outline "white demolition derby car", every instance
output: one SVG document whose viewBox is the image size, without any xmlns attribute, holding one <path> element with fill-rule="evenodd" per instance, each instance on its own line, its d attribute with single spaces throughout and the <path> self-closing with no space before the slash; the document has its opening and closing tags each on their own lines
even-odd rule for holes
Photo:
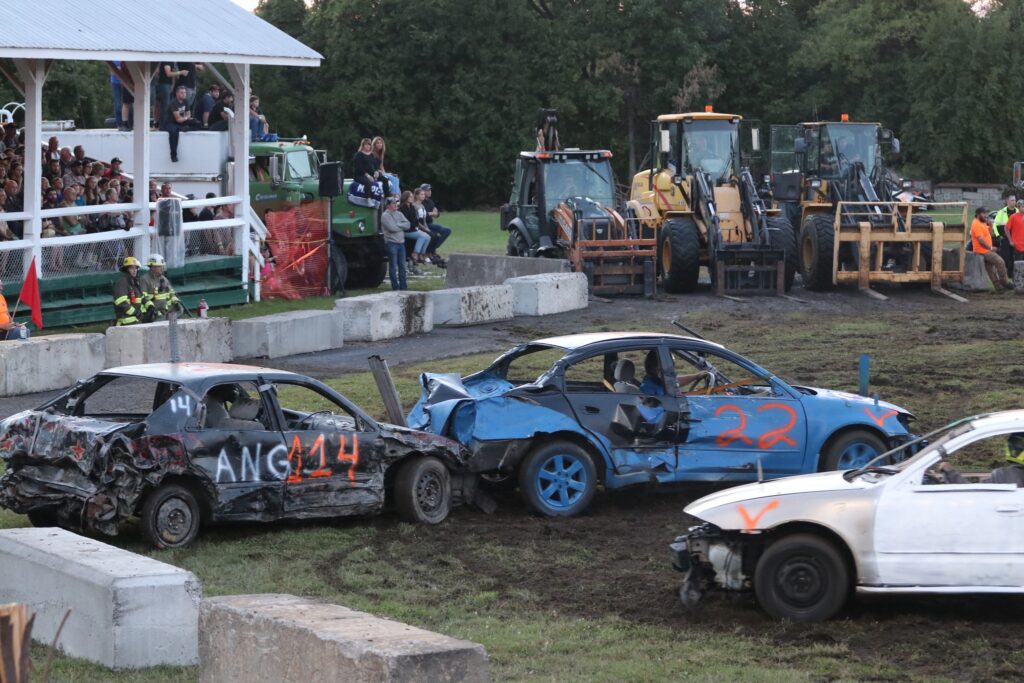
<svg viewBox="0 0 1024 683">
<path fill-rule="evenodd" d="M 965 418 L 924 436 L 917 445 L 928 443 L 915 456 L 902 459 L 915 442 L 881 455 L 863 468 L 790 477 L 723 490 L 693 502 L 684 511 L 703 522 L 671 544 L 673 567 L 686 575 L 679 594 L 685 606 L 693 606 L 711 589 L 754 593 L 761 607 L 776 618 L 804 621 L 827 620 L 841 609 L 854 589 L 864 593 L 1024 593 L 1024 487 L 1024 409 Z"/>
</svg>

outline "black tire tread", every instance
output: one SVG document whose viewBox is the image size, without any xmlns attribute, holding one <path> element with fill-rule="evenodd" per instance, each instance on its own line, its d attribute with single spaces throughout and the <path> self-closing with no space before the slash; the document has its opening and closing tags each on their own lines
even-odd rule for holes
<svg viewBox="0 0 1024 683">
<path fill-rule="evenodd" d="M 401 519 L 409 523 L 428 524 L 439 524 L 447 518 L 451 507 L 451 488 L 450 475 L 447 469 L 439 459 L 431 456 L 421 456 L 407 460 L 400 464 L 394 485 L 394 496 L 395 504 Z M 423 511 L 417 503 L 415 493 L 416 483 L 424 470 L 429 468 L 434 470 L 440 474 L 444 483 L 446 501 L 443 512 L 434 515 L 430 515 Z"/>
<path fill-rule="evenodd" d="M 813 622 L 826 620 L 834 616 L 845 604 L 851 590 L 851 579 L 849 567 L 837 548 L 829 541 L 813 534 L 793 534 L 779 539 L 770 544 L 758 561 L 755 571 L 754 588 L 758 602 L 764 610 L 777 619 L 788 619 L 795 622 Z M 829 583 L 829 592 L 816 607 L 798 611 L 782 603 L 774 594 L 773 582 L 769 580 L 771 565 L 779 558 L 799 548 L 808 549 L 819 554 L 830 566 L 827 576 Z"/>
<path fill-rule="evenodd" d="M 690 218 L 669 218 L 663 225 L 664 236 L 662 242 L 662 249 L 670 249 L 671 265 L 668 272 L 664 273 L 664 286 L 668 293 L 691 293 L 697 288 L 700 266 L 700 234 L 696 223 Z"/>
<path fill-rule="evenodd" d="M 833 281 L 834 256 L 833 256 L 835 233 L 832 217 L 824 214 L 813 214 L 807 218 L 801 231 L 799 246 L 801 255 L 806 241 L 811 240 L 814 245 L 812 264 L 804 263 L 802 255 L 799 259 L 800 267 L 804 285 L 810 289 L 821 290 L 832 288 Z"/>
<path fill-rule="evenodd" d="M 165 484 L 152 492 L 147 497 L 143 505 L 140 515 L 141 524 L 143 535 L 158 549 L 180 549 L 189 547 L 198 536 L 201 519 L 201 512 L 199 504 L 193 492 L 184 486 L 177 484 Z M 167 544 L 156 532 L 154 524 L 154 515 L 160 503 L 168 498 L 178 496 L 186 501 L 191 509 L 194 522 L 191 532 L 184 540 L 172 545 Z"/>
</svg>

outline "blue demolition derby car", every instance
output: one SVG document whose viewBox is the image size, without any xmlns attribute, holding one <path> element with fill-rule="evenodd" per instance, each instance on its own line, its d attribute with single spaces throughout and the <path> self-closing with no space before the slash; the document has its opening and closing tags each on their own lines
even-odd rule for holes
<svg viewBox="0 0 1024 683">
<path fill-rule="evenodd" d="M 517 482 L 523 498 L 538 514 L 569 517 L 587 509 L 599 484 L 610 490 L 637 484 L 680 482 L 738 482 L 862 466 L 877 455 L 912 438 L 908 425 L 914 416 L 896 405 L 844 392 L 791 385 L 742 356 L 705 339 L 664 334 L 623 332 L 568 335 L 534 341 L 513 348 L 484 370 L 468 376 L 424 373 L 421 377 L 423 394 L 408 416 L 408 426 L 456 439 L 471 450 L 468 466 L 494 484 Z"/>
</svg>

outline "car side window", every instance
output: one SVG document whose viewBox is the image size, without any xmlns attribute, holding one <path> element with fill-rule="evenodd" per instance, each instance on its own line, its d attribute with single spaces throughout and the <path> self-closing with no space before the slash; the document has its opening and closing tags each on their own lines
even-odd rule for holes
<svg viewBox="0 0 1024 683">
<path fill-rule="evenodd" d="M 268 412 L 265 406 L 256 383 L 251 381 L 222 382 L 211 387 L 203 398 L 204 410 L 203 429 L 245 430 L 261 430 L 266 431 L 274 429 Z"/>
<path fill-rule="evenodd" d="M 101 376 L 81 386 L 79 390 L 72 392 L 63 403 L 55 405 L 54 409 L 66 411 L 70 415 L 115 418 L 143 419 L 165 401 L 167 397 L 177 389 L 176 385 L 149 378 L 130 376 L 120 376 L 106 377 Z"/>
<path fill-rule="evenodd" d="M 945 453 L 944 457 L 924 474 L 922 484 L 945 484 L 960 485 L 983 484 L 1013 484 L 1019 487 L 1024 487 L 1024 431 L 983 438 L 970 442 L 954 451 Z"/>
<path fill-rule="evenodd" d="M 611 381 L 611 373 L 606 364 L 613 354 L 603 354 L 583 359 L 566 368 L 565 373 L 565 383 L 566 391 L 570 393 L 611 393 L 614 389 Z"/>
<path fill-rule="evenodd" d="M 274 382 L 273 388 L 286 422 L 286 430 L 314 430 L 327 428 L 357 431 L 358 419 L 345 406 L 337 402 L 331 397 L 310 386 L 296 383 Z"/>
<path fill-rule="evenodd" d="M 566 391 L 570 393 L 613 393 L 659 395 L 665 395 L 665 385 L 657 348 L 651 349 L 634 349 L 609 353 L 588 357 L 569 366 L 565 372 L 565 381 Z"/>
<path fill-rule="evenodd" d="M 726 357 L 711 352 L 676 349 L 671 352 L 677 378 L 677 389 L 681 394 L 696 395 L 761 396 L 768 397 L 775 395 L 775 389 L 767 378 L 759 376 L 745 367 Z"/>
</svg>

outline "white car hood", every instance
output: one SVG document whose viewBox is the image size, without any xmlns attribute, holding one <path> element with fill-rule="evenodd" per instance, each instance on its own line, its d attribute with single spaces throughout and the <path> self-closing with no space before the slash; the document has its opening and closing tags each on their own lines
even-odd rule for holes
<svg viewBox="0 0 1024 683">
<path fill-rule="evenodd" d="M 748 484 L 720 491 L 698 499 L 685 508 L 684 513 L 703 519 L 708 512 L 724 507 L 733 508 L 738 505 L 761 499 L 770 499 L 798 494 L 833 492 L 846 492 L 865 488 L 869 486 L 859 478 L 851 482 L 845 480 L 840 470 L 781 478 L 765 482 Z"/>
</svg>

